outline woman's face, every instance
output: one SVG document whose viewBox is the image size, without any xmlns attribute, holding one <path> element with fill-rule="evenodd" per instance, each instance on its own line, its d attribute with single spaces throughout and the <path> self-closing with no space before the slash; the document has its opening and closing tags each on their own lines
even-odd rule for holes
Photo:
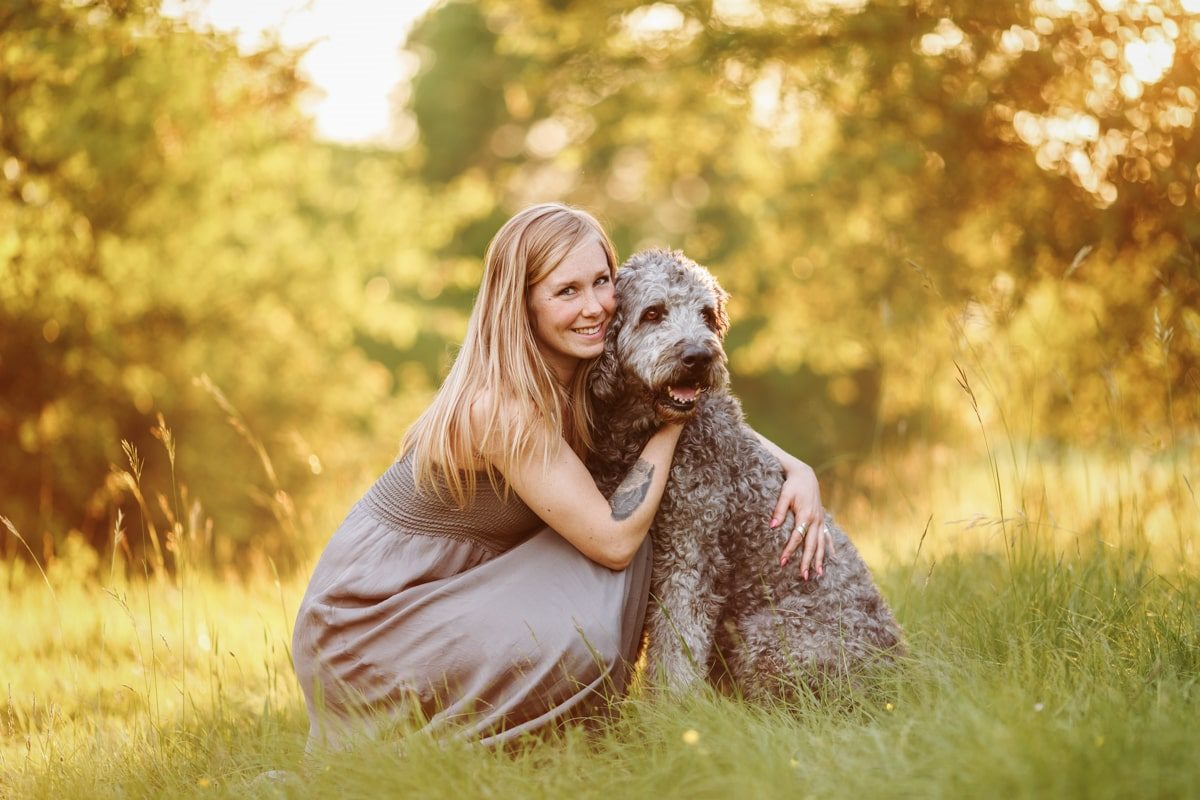
<svg viewBox="0 0 1200 800">
<path fill-rule="evenodd" d="M 590 237 L 578 244 L 551 273 L 529 290 L 528 306 L 538 347 L 563 384 L 569 383 L 581 360 L 598 358 L 603 351 L 606 327 L 615 310 L 615 292 L 607 259 L 598 239 Z"/>
</svg>

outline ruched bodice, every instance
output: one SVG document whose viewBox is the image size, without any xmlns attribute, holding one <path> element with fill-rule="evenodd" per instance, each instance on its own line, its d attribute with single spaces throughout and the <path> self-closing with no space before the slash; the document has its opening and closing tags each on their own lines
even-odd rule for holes
<svg viewBox="0 0 1200 800">
<path fill-rule="evenodd" d="M 370 515 L 401 532 L 454 538 L 479 544 L 495 552 L 502 552 L 526 539 L 545 523 L 512 491 L 507 498 L 502 497 L 483 474 L 478 474 L 474 500 L 464 509 L 456 508 L 447 490 L 439 495 L 429 490 L 418 492 L 415 484 L 412 455 L 408 454 L 393 464 L 362 498 L 361 503 Z"/>
</svg>

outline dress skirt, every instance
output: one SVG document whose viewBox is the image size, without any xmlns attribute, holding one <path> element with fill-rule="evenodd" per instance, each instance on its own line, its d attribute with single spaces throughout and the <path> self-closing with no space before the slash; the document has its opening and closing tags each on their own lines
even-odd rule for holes
<svg viewBox="0 0 1200 800">
<path fill-rule="evenodd" d="M 309 744 L 337 745 L 350 731 L 418 720 L 425 729 L 497 744 L 568 720 L 596 715 L 626 690 L 640 643 L 649 587 L 650 545 L 648 537 L 628 569 L 616 572 L 594 563 L 546 526 L 504 550 L 484 538 L 403 532 L 359 501 L 336 532 L 321 557 L 300 608 L 293 636 L 294 665 L 306 697 L 311 724 Z"/>
</svg>

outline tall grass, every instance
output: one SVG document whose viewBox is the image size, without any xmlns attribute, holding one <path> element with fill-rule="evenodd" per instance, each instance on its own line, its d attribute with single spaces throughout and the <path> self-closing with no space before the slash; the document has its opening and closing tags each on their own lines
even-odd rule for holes
<svg viewBox="0 0 1200 800">
<path fill-rule="evenodd" d="M 23 562 L 4 566 L 6 634 L 0 645 L 5 684 L 0 719 L 0 783 L 12 796 L 405 796 L 794 796 L 1187 796 L 1200 784 L 1193 725 L 1200 712 L 1200 588 L 1194 556 L 1174 551 L 1179 538 L 1158 536 L 1146 520 L 1168 518 L 1158 486 L 1170 480 L 1170 462 L 1146 465 L 1137 487 L 1122 483 L 1126 466 L 1071 456 L 1044 474 L 1037 512 L 1010 520 L 1007 538 L 993 516 L 972 516 L 971 487 L 988 494 L 994 466 L 982 458 L 922 491 L 934 515 L 897 501 L 895 516 L 877 509 L 846 517 L 908 633 L 913 657 L 859 703 L 758 709 L 710 694 L 673 702 L 635 695 L 623 703 L 620 720 L 591 733 L 578 729 L 504 753 L 416 736 L 301 762 L 306 721 L 301 697 L 290 672 L 287 643 L 304 576 L 278 581 L 268 573 L 237 583 L 200 571 L 181 581 L 130 576 L 110 568 L 104 581 L 84 554 L 54 562 L 43 575 Z M 277 767 L 304 773 L 293 783 L 252 783 L 258 773 Z M 1126 487 L 1096 497 L 1095 484 Z"/>
<path fill-rule="evenodd" d="M 882 489 L 869 496 L 845 492 L 830 503 L 865 555 L 905 629 L 912 656 L 865 694 L 839 702 L 756 708 L 709 692 L 673 701 L 636 692 L 621 703 L 617 720 L 595 728 L 574 727 L 500 752 L 418 734 L 364 743 L 348 752 L 303 754 L 307 720 L 290 665 L 290 628 L 306 575 L 281 578 L 265 565 L 235 580 L 203 557 L 210 532 L 170 488 L 166 532 L 150 527 L 148 503 L 140 503 L 145 519 L 119 522 L 104 560 L 82 547 L 46 566 L 20 561 L 0 565 L 6 636 L 0 637 L 0 794 L 26 797 L 288 796 L 553 797 L 1180 797 L 1197 795 L 1200 779 L 1195 721 L 1200 718 L 1200 566 L 1195 546 L 1200 515 L 1191 491 L 1197 455 L 1188 438 L 1173 429 L 1170 447 L 1102 453 L 1051 449 L 1013 431 L 999 406 L 1003 396 L 977 362 L 960 366 L 956 375 L 982 440 L 959 451 L 930 447 L 878 460 Z M 125 524 L 148 540 L 144 564 L 121 547 Z M 295 777 L 274 783 L 256 777 L 272 768 L 290 770 Z M 130 453 L 129 481 L 138 486 L 138 454 Z M 287 514 L 286 494 L 274 484 L 278 512 Z M 161 438 L 170 456 L 170 433 L 160 421 Z"/>
</svg>

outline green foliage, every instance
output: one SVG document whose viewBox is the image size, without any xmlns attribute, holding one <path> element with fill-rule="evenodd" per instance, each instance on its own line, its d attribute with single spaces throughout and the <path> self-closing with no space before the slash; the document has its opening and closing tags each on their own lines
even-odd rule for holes
<svg viewBox="0 0 1200 800">
<path fill-rule="evenodd" d="M 748 399 L 752 415 L 771 406 L 820 404 L 812 420 L 837 420 L 836 441 L 819 429 L 786 439 L 821 461 L 944 417 L 947 405 L 930 405 L 926 385 L 971 351 L 966 339 L 981 334 L 1034 357 L 1043 373 L 1027 387 L 1038 396 L 1039 435 L 1097 441 L 1105 436 L 1088 421 L 1106 408 L 1105 380 L 1140 424 L 1178 424 L 1197 400 L 1200 288 L 1200 138 L 1195 135 L 1200 24 L 1180 3 L 918 2 L 622 2 L 546 4 L 529 0 L 483 0 L 473 6 L 496 38 L 483 44 L 507 60 L 456 60 L 458 83 L 490 86 L 502 78 L 507 112 L 492 128 L 489 151 L 459 148 L 457 172 L 482 170 L 512 205 L 559 196 L 599 210 L 624 251 L 650 244 L 680 247 L 715 270 L 733 296 L 732 368 L 749 385 L 774 384 L 784 401 Z M 440 130 L 469 112 L 444 101 L 442 63 L 478 41 L 448 41 L 440 19 L 468 15 L 465 4 L 448 4 L 413 33 L 414 48 L 435 56 L 414 84 L 421 131 Z M 1165 381 L 1178 401 L 1170 412 L 1159 403 Z M 1157 330 L 1175 329 L 1170 347 L 1156 346 Z M 440 171 L 452 153 L 438 149 Z"/>
<path fill-rule="evenodd" d="M 421 175 L 440 184 L 459 174 L 464 163 L 488 157 L 488 137 L 504 117 L 504 78 L 518 71 L 519 63 L 495 51 L 496 36 L 489 31 L 475 5 L 451 1 L 429 17 L 423 28 L 421 51 L 425 67 L 420 90 L 412 99 L 412 110 L 420 118 L 424 153 Z M 447 108 L 456 109 L 454 114 L 441 113 Z"/>
<path fill-rule="evenodd" d="M 511 211 L 528 202 L 562 198 L 598 211 L 624 254 L 647 245 L 677 246 L 713 268 L 733 295 L 729 347 L 735 383 L 755 426 L 815 465 L 856 464 L 886 448 L 959 441 L 974 423 L 962 414 L 955 364 L 993 369 L 1022 403 L 1004 418 L 1023 442 L 1080 442 L 1178 453 L 1193 443 L 1200 390 L 1200 140 L 1195 134 L 1200 20 L 1186 3 L 913 2 L 542 2 L 511 0 L 442 3 L 417 26 L 409 44 L 423 62 L 408 98 L 421 141 L 405 153 L 342 148 L 313 140 L 295 53 L 274 46 L 241 54 L 227 37 L 190 30 L 149 0 L 12 1 L 0 8 L 0 509 L 26 531 L 38 557 L 51 557 L 73 529 L 101 554 L 114 552 L 116 511 L 125 513 L 128 546 L 171 569 L 176 522 L 220 520 L 206 547 L 223 564 L 253 548 L 286 565 L 334 525 L 347 504 L 393 455 L 399 435 L 442 376 L 475 292 L 485 243 Z M 160 414 L 177 432 L 188 486 L 174 487 L 171 462 L 151 434 Z M 129 485 L 123 439 L 146 461 L 140 501 Z M 9 536 L 0 555 L 26 552 Z"/>
<path fill-rule="evenodd" d="M 296 54 L 273 48 L 242 56 L 226 38 L 194 32 L 157 14 L 154 4 L 68 4 L 33 2 L 6 5 L 0 16 L 0 165 L 4 166 L 0 199 L 0 474 L 4 513 L 34 535 L 37 554 L 49 558 L 68 530 L 77 529 L 96 550 L 115 549 L 115 512 L 135 522 L 125 547 L 141 548 L 139 516 L 167 531 L 162 508 L 181 518 L 204 512 L 180 507 L 169 477 L 174 468 L 150 436 L 156 412 L 179 430 L 191 501 L 202 499 L 223 522 L 210 544 L 225 563 L 250 545 L 287 564 L 332 522 L 310 519 L 296 501 L 326 486 L 344 502 L 393 455 L 404 425 L 435 382 L 446 344 L 461 334 L 461 315 L 422 302 L 448 286 L 474 283 L 473 276 L 437 269 L 428 252 L 449 240 L 455 223 L 479 203 L 450 186 L 436 203 L 406 173 L 404 162 L 393 155 L 342 151 L 314 142 L 298 101 L 306 86 L 296 73 Z M 127 470 L 120 442 L 135 446 L 146 463 L 145 497 L 137 514 L 126 480 L 110 474 L 110 464 Z M 257 436 L 276 463 L 267 462 L 250 442 Z M 213 400 L 223 390 L 229 409 Z M 195 381 L 206 374 L 210 391 Z"/>
</svg>

